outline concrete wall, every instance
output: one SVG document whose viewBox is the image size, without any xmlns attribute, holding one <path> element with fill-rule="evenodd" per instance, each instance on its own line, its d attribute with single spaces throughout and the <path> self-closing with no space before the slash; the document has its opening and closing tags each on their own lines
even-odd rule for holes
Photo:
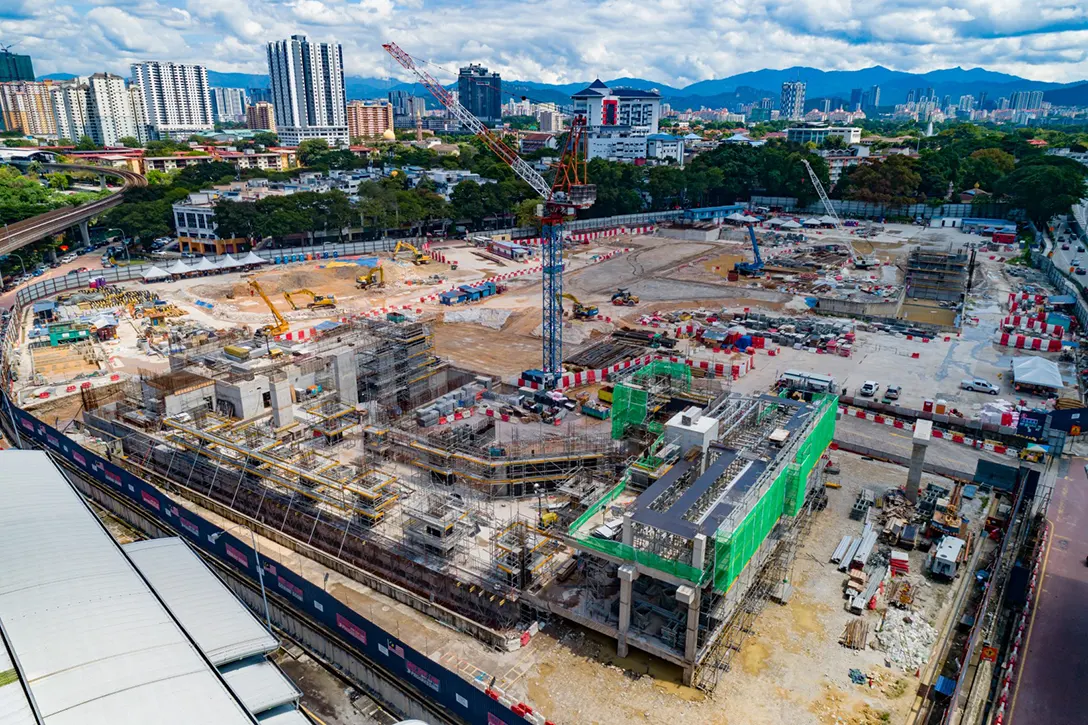
<svg viewBox="0 0 1088 725">
<path fill-rule="evenodd" d="M 359 399 L 356 354 L 352 348 L 343 347 L 326 354 L 324 358 L 332 375 L 334 384 L 338 392 L 340 402 L 352 406 L 358 405 Z"/>
<path fill-rule="evenodd" d="M 818 297 L 817 311 L 822 313 L 839 314 L 854 316 L 895 317 L 898 311 L 900 297 L 884 301 L 860 301 L 822 297 Z"/>
<path fill-rule="evenodd" d="M 169 416 L 178 414 L 196 408 L 207 407 L 214 410 L 217 401 L 216 396 L 216 389 L 214 385 L 208 385 L 194 390 L 166 395 L 163 399 L 165 407 L 165 415 Z M 152 397 L 157 397 L 153 393 L 158 392 L 144 385 L 145 403 L 148 399 L 148 394 L 152 392 Z"/>
<path fill-rule="evenodd" d="M 264 394 L 269 392 L 269 382 L 266 376 L 256 376 L 251 380 L 243 380 L 233 383 L 220 380 L 215 380 L 215 390 L 217 401 L 226 401 L 232 405 L 234 418 L 249 419 L 265 412 Z"/>
</svg>

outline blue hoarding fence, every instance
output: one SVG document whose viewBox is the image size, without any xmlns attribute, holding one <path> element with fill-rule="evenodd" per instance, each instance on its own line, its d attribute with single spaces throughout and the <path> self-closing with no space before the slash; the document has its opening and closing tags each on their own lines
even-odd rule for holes
<svg viewBox="0 0 1088 725">
<path fill-rule="evenodd" d="M 422 698 L 442 708 L 458 721 L 490 725 L 513 725 L 519 722 L 546 722 L 540 715 L 529 711 L 522 716 L 525 706 L 486 688 L 481 680 L 475 685 L 417 651 L 282 564 L 262 554 L 266 587 L 312 619 L 319 622 L 362 656 L 379 665 L 400 679 Z M 113 491 L 131 500 L 143 511 L 179 533 L 196 546 L 254 582 L 258 583 L 257 556 L 250 545 L 166 497 L 153 486 L 107 459 L 75 443 L 57 430 L 15 406 L 6 394 L 1 393 L 5 419 L 4 428 L 12 426 L 23 440 L 31 440 Z"/>
</svg>

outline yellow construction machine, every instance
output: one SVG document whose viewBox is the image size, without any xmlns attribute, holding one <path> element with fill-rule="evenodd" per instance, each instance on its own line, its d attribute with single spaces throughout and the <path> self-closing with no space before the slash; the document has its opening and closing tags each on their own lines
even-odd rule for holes
<svg viewBox="0 0 1088 725">
<path fill-rule="evenodd" d="M 284 297 L 295 311 L 299 309 L 291 296 L 301 294 L 310 297 L 312 301 L 306 305 L 310 309 L 334 309 L 336 305 L 335 295 L 323 295 L 317 294 L 310 290 L 305 288 L 292 291 L 284 291 Z"/>
<path fill-rule="evenodd" d="M 260 286 L 256 279 L 250 279 L 248 282 L 249 286 L 261 297 L 272 313 L 275 319 L 275 324 L 265 325 L 257 331 L 257 334 L 272 337 L 286 333 L 289 329 L 289 323 L 279 312 Z"/>
<path fill-rule="evenodd" d="M 572 315 L 574 319 L 589 320 L 597 316 L 599 311 L 597 307 L 592 305 L 584 305 L 572 294 L 567 293 L 557 296 L 562 304 L 562 299 L 569 299 L 573 304 Z"/>
<path fill-rule="evenodd" d="M 357 277 L 356 281 L 358 289 L 365 289 L 380 288 L 384 286 L 384 269 L 380 266 L 372 267 L 364 274 Z"/>
<path fill-rule="evenodd" d="M 412 254 L 412 260 L 415 265 L 424 265 L 430 263 L 431 259 L 409 242 L 398 241 L 393 253 L 394 260 L 399 258 L 400 252 L 407 251 Z"/>
</svg>

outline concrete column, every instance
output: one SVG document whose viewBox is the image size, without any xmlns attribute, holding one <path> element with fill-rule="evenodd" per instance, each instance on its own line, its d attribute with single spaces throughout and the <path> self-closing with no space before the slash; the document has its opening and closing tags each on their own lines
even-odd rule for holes
<svg viewBox="0 0 1088 725">
<path fill-rule="evenodd" d="M 354 407 L 359 403 L 356 356 L 354 350 L 347 348 L 343 348 L 325 356 L 326 364 L 330 366 L 339 395 L 339 400 L 343 403 Z"/>
<path fill-rule="evenodd" d="M 99 178 L 100 189 L 103 190 L 107 189 L 106 175 L 100 173 Z"/>
<path fill-rule="evenodd" d="M 633 581 L 639 576 L 636 566 L 632 564 L 626 564 L 619 567 L 618 574 L 620 581 L 620 598 L 617 646 L 617 655 L 624 658 L 628 653 L 627 635 L 630 625 L 632 606 L 632 591 Z"/>
<path fill-rule="evenodd" d="M 79 228 L 83 244 L 85 247 L 89 247 L 91 242 L 89 232 L 88 221 L 84 220 L 79 223 Z"/>
<path fill-rule="evenodd" d="M 913 503 L 917 502 L 921 477 L 927 448 L 932 437 L 932 422 L 927 420 L 916 420 L 913 437 L 913 445 L 905 492 L 907 499 Z"/>
<path fill-rule="evenodd" d="M 704 564 L 707 541 L 705 534 L 698 534 L 693 538 L 693 543 L 691 565 L 696 568 L 702 569 Z"/>
<path fill-rule="evenodd" d="M 625 513 L 623 517 L 622 526 L 622 536 L 621 540 L 624 545 L 629 546 L 633 546 L 633 530 L 632 513 Z"/>
<path fill-rule="evenodd" d="M 274 429 L 281 429 L 292 424 L 294 420 L 293 408 L 291 396 L 290 384 L 286 376 L 281 379 L 272 379 L 269 384 L 270 400 L 272 411 L 272 421 Z"/>
<path fill-rule="evenodd" d="M 701 590 L 687 585 L 678 587 L 675 595 L 678 602 L 687 607 L 686 616 L 686 630 L 684 642 L 684 657 L 685 663 L 683 673 L 683 681 L 685 685 L 691 685 L 695 667 L 698 648 L 698 637 L 699 615 L 701 600 Z"/>
</svg>

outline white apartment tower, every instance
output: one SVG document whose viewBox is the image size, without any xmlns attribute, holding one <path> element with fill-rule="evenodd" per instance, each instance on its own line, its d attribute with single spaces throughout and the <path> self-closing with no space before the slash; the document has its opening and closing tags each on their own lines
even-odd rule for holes
<svg viewBox="0 0 1088 725">
<path fill-rule="evenodd" d="M 80 80 L 57 82 L 50 89 L 50 93 L 58 138 L 67 139 L 75 143 L 88 134 L 88 86 Z"/>
<path fill-rule="evenodd" d="M 214 87 L 211 89 L 212 95 L 212 104 L 216 120 L 220 122 L 244 122 L 246 118 L 246 109 L 249 104 L 245 88 L 232 88 Z"/>
<path fill-rule="evenodd" d="M 804 117 L 804 112 L 806 85 L 804 82 L 797 81 L 795 82 L 786 82 L 782 83 L 780 108 L 781 110 L 781 116 L 790 120 L 802 120 Z"/>
<path fill-rule="evenodd" d="M 287 40 L 270 42 L 266 48 L 277 132 L 281 143 L 287 146 L 296 146 L 304 140 L 321 138 L 333 145 L 349 143 L 343 70 L 342 47 L 337 43 L 310 42 L 305 36 L 296 35 Z"/>
<path fill-rule="evenodd" d="M 118 146 L 121 138 L 133 137 L 144 143 L 148 138 L 147 124 L 142 105 L 142 94 L 139 89 L 126 87 L 125 79 L 119 76 L 107 73 L 96 73 L 87 78 L 87 116 L 86 133 L 98 144 L 104 147 Z"/>
<path fill-rule="evenodd" d="M 152 134 L 158 138 L 185 138 L 195 133 L 204 133 L 215 130 L 206 67 L 198 65 L 153 61 L 145 61 L 132 64 L 132 81 L 141 91 L 144 107 Z"/>
</svg>

